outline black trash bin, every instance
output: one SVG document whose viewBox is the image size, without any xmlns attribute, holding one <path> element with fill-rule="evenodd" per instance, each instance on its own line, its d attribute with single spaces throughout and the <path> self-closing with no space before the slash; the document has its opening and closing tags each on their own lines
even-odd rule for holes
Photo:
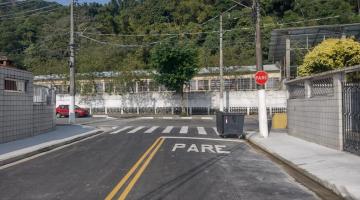
<svg viewBox="0 0 360 200">
<path fill-rule="evenodd" d="M 232 113 L 218 112 L 216 115 L 216 119 L 217 129 L 218 133 L 223 137 L 232 136 L 243 137 L 243 133 L 244 119 L 245 118 L 244 114 L 240 113 Z"/>
</svg>

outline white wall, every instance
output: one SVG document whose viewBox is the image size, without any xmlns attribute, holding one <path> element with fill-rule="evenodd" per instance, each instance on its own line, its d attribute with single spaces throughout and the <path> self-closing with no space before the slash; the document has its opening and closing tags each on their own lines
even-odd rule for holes
<svg viewBox="0 0 360 200">
<path fill-rule="evenodd" d="M 150 92 L 146 93 L 142 93 L 122 95 L 101 95 L 84 97 L 86 96 L 76 96 L 76 104 L 81 107 L 91 107 L 95 108 L 110 107 L 124 107 L 122 108 L 131 107 L 180 107 L 180 97 L 170 92 Z M 224 97 L 225 107 L 258 107 L 258 100 L 257 91 L 230 91 L 228 92 L 224 92 Z M 219 92 L 195 92 L 189 94 L 189 107 L 203 107 L 218 108 L 219 103 Z M 266 101 L 268 107 L 287 107 L 287 91 L 266 91 L 267 98 Z M 69 95 L 57 95 L 56 101 L 56 105 L 69 104 Z"/>
</svg>

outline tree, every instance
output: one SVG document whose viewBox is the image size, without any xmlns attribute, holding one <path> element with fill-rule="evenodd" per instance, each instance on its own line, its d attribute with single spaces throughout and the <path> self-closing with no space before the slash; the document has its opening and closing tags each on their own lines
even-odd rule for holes
<svg viewBox="0 0 360 200">
<path fill-rule="evenodd" d="M 193 48 L 189 46 L 173 45 L 169 43 L 157 45 L 153 51 L 151 57 L 151 64 L 153 68 L 156 72 L 154 75 L 154 80 L 159 83 L 163 85 L 170 90 L 174 91 L 181 96 L 182 113 L 184 113 L 184 109 L 185 105 L 184 100 L 184 91 L 183 91 L 185 84 L 189 83 L 189 82 L 199 70 L 198 59 L 198 52 Z"/>
<path fill-rule="evenodd" d="M 303 64 L 299 68 L 299 76 L 306 76 L 326 71 L 330 70 L 343 68 L 345 67 L 352 66 L 360 64 L 360 43 L 351 39 L 329 39 L 324 41 L 316 47 L 306 55 Z"/>
</svg>

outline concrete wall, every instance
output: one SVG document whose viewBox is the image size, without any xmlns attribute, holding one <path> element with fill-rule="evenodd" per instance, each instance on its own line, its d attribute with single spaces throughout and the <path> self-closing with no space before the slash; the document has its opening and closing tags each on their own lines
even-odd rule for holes
<svg viewBox="0 0 360 200">
<path fill-rule="evenodd" d="M 291 100 L 291 94 L 287 104 L 288 124 L 288 130 L 289 134 L 311 142 L 313 142 L 334 149 L 342 150 L 342 103 L 341 76 L 335 75 L 330 78 L 332 78 L 332 83 L 329 83 L 329 88 L 332 84 L 333 89 L 332 93 L 318 95 L 314 94 L 314 90 L 311 81 L 301 80 L 304 82 L 305 96 L 302 98 L 297 97 Z M 316 90 L 321 94 L 322 91 L 326 91 L 325 87 L 320 90 Z M 288 88 L 292 88 L 292 85 L 288 83 Z"/>
<path fill-rule="evenodd" d="M 147 92 L 145 93 L 141 93 L 122 95 L 112 95 L 90 96 L 87 97 L 83 96 L 76 96 L 76 104 L 82 107 L 93 108 L 101 108 L 105 107 L 112 108 L 134 108 L 139 107 L 143 108 L 174 107 L 181 107 L 180 97 L 170 92 Z M 230 91 L 228 92 L 224 92 L 225 103 L 225 107 L 258 107 L 258 96 L 257 91 Z M 189 107 L 209 107 L 213 109 L 218 109 L 219 101 L 219 92 L 194 92 L 189 94 Z M 266 91 L 267 97 L 267 107 L 286 107 L 287 101 L 287 91 Z M 56 105 L 68 105 L 70 100 L 69 95 L 57 95 L 56 100 Z M 184 99 L 187 99 L 186 94 Z"/>
<path fill-rule="evenodd" d="M 34 105 L 33 100 L 33 75 L 29 72 L 12 68 L 0 67 L 0 144 L 14 140 L 36 135 L 44 131 L 54 128 L 55 124 L 54 117 L 50 116 L 54 114 L 55 105 Z M 25 92 L 7 91 L 4 90 L 4 79 L 6 78 L 18 80 L 22 80 L 27 82 Z"/>
<path fill-rule="evenodd" d="M 37 104 L 33 105 L 33 135 L 37 135 L 51 130 L 56 126 L 55 111 L 55 106 L 53 105 L 40 104 Z"/>
</svg>

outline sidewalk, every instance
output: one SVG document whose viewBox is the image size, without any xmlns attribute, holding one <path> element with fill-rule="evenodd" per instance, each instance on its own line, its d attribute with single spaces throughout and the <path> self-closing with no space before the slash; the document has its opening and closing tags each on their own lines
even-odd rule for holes
<svg viewBox="0 0 360 200">
<path fill-rule="evenodd" d="M 50 150 L 91 136 L 99 133 L 99 130 L 93 129 L 95 128 L 79 125 L 61 125 L 57 126 L 55 130 L 42 134 L 35 136 L 22 139 L 6 143 L 0 144 L 0 166 L 2 166 L 36 154 Z"/>
<path fill-rule="evenodd" d="M 254 144 L 283 161 L 300 170 L 310 177 L 316 180 L 326 187 L 334 191 L 335 193 L 340 194 L 347 199 L 360 199 L 360 157 L 346 152 L 335 150 L 302 140 L 284 133 L 274 131 L 270 133 L 269 137 L 266 139 L 262 138 L 255 132 L 248 133 L 247 139 Z"/>
</svg>

